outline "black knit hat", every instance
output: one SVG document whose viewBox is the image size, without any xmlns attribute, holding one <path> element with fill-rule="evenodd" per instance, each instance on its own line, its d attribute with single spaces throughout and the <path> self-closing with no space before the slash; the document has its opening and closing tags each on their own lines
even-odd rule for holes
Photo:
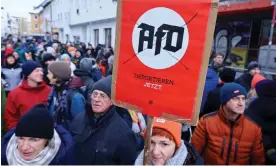
<svg viewBox="0 0 276 166">
<path fill-rule="evenodd" d="M 108 75 L 110 76 L 108 76 L 104 78 L 103 78 L 97 82 L 93 85 L 93 88 L 92 93 L 94 90 L 98 90 L 103 92 L 111 98 L 111 90 L 112 76 Z"/>
<path fill-rule="evenodd" d="M 36 68 L 42 68 L 42 66 L 38 63 L 34 61 L 31 60 L 26 62 L 22 65 L 22 73 L 26 79 Z"/>
<path fill-rule="evenodd" d="M 19 122 L 16 127 L 15 133 L 17 137 L 28 137 L 39 138 L 52 139 L 54 132 L 54 121 L 46 106 L 43 104 L 38 104 L 29 110 L 26 114 L 21 117 Z"/>
<path fill-rule="evenodd" d="M 43 55 L 43 63 L 47 62 L 48 61 L 56 60 L 56 57 L 54 56 L 50 53 L 46 53 L 44 54 Z"/>
<path fill-rule="evenodd" d="M 228 68 L 224 68 L 219 74 L 220 80 L 224 82 L 225 83 L 227 83 L 234 82 L 236 73 L 233 69 Z"/>
<path fill-rule="evenodd" d="M 263 97 L 276 98 L 276 81 L 274 80 L 263 80 L 257 83 L 255 88 L 258 96 L 261 97 Z"/>
</svg>

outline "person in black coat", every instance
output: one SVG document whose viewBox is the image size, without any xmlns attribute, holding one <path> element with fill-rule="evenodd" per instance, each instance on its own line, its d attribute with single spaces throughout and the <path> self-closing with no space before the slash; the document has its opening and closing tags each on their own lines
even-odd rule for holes
<svg viewBox="0 0 276 166">
<path fill-rule="evenodd" d="M 248 109 L 244 113 L 251 118 L 253 120 L 261 127 L 262 131 L 264 147 L 266 155 L 266 164 L 271 164 L 275 165 L 276 163 L 276 126 L 276 81 L 268 80 L 262 80 L 256 84 L 256 90 L 258 97 L 250 104 Z"/>
<path fill-rule="evenodd" d="M 208 97 L 207 95 L 207 100 L 203 108 L 203 110 L 200 114 L 200 118 L 201 117 L 206 114 L 216 111 L 218 111 L 220 107 L 221 103 L 220 102 L 220 90 L 224 83 L 229 83 L 234 81 L 235 79 L 236 72 L 233 70 L 229 68 L 224 68 L 219 74 L 219 83 L 217 86 L 217 88 L 209 92 Z"/>
<path fill-rule="evenodd" d="M 109 76 L 102 79 L 94 84 L 92 93 L 91 98 L 91 107 L 87 106 L 86 112 L 78 115 L 74 120 L 72 124 L 71 131 L 74 139 L 76 143 L 75 146 L 75 150 L 76 164 L 79 165 L 133 165 L 138 154 L 136 141 L 134 132 L 132 131 L 126 123 L 117 113 L 112 103 L 111 98 L 111 84 L 112 78 Z"/>
<path fill-rule="evenodd" d="M 244 74 L 234 81 L 237 83 L 243 86 L 247 91 L 248 93 L 251 88 L 251 83 L 253 78 L 255 74 L 260 74 L 260 64 L 259 66 L 258 62 L 254 61 L 248 64 L 248 72 Z"/>
</svg>

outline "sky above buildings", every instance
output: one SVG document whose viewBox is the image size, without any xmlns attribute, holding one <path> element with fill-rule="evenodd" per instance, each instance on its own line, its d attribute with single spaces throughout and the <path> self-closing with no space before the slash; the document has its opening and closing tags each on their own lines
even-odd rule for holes
<svg viewBox="0 0 276 166">
<path fill-rule="evenodd" d="M 12 16 L 24 17 L 27 18 L 28 20 L 30 19 L 30 15 L 29 12 L 34 12 L 33 8 L 34 6 L 38 6 L 44 0 L 1 0 L 1 7 L 4 7 L 5 12 L 9 13 L 11 17 Z"/>
</svg>

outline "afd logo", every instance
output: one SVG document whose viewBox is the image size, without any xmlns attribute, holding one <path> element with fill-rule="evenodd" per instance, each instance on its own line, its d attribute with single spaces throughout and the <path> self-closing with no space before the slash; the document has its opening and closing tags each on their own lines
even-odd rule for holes
<svg viewBox="0 0 276 166">
<path fill-rule="evenodd" d="M 134 28 L 132 36 L 132 45 L 138 59 L 145 65 L 153 69 L 164 69 L 172 67 L 176 64 L 182 59 L 186 52 L 188 46 L 189 40 L 189 35 L 188 28 L 183 18 L 175 11 L 171 9 L 163 7 L 157 7 L 159 8 L 154 8 L 147 11 L 138 19 Z"/>
<path fill-rule="evenodd" d="M 154 38 L 156 38 L 155 43 L 155 55 L 156 55 L 160 54 L 162 39 L 163 41 L 163 37 L 167 37 L 165 39 L 165 47 L 162 48 L 164 49 L 171 52 L 176 52 L 182 48 L 183 39 L 184 33 L 184 28 L 182 27 L 175 26 L 173 25 L 163 24 L 159 27 L 158 27 L 156 32 L 154 35 L 155 27 L 144 23 L 143 23 L 138 26 L 138 28 L 141 28 L 139 38 L 138 54 L 144 50 L 144 43 L 147 42 L 147 49 L 152 49 L 153 47 L 154 42 Z M 175 33 L 177 34 L 176 45 L 177 46 L 172 46 L 173 34 Z"/>
</svg>

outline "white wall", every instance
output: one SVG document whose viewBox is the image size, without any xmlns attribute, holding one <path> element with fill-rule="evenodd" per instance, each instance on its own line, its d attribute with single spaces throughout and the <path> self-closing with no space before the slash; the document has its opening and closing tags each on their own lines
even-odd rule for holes
<svg viewBox="0 0 276 166">
<path fill-rule="evenodd" d="M 107 21 L 103 21 L 95 23 L 93 23 L 91 24 L 92 30 L 91 44 L 95 47 L 94 45 L 95 41 L 94 40 L 95 36 L 94 33 L 94 29 L 99 29 L 99 44 L 105 44 L 105 28 L 110 28 L 112 29 L 112 33 L 111 37 L 112 41 L 111 44 L 113 48 L 115 45 L 116 29 L 116 23 L 115 19 L 113 20 Z M 87 29 L 90 30 L 90 26 L 89 25 Z"/>
<path fill-rule="evenodd" d="M 112 18 L 116 17 L 117 7 L 117 2 L 113 2 L 112 0 L 72 0 L 72 10 L 70 10 L 71 21 L 71 25 L 74 25 L 84 23 L 88 23 L 88 22 L 100 20 Z M 79 9 L 79 14 L 76 13 L 77 9 Z"/>
<path fill-rule="evenodd" d="M 5 37 L 7 23 L 7 19 L 5 9 L 1 9 L 1 37 Z"/>
<path fill-rule="evenodd" d="M 51 32 L 51 24 L 52 26 L 53 22 L 51 22 L 51 14 L 50 5 L 49 5 L 44 9 L 43 9 L 39 15 L 40 15 L 40 19 L 43 19 L 39 21 L 43 22 L 42 23 L 41 25 L 42 33 Z M 48 23 L 46 23 L 46 20 L 48 20 Z"/>
</svg>

